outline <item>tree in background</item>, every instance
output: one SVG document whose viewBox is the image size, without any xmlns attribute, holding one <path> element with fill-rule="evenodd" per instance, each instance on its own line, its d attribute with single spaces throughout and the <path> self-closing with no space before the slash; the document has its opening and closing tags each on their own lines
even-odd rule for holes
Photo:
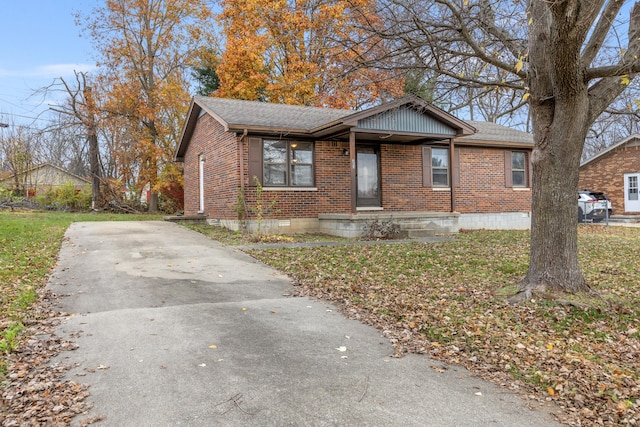
<svg viewBox="0 0 640 427">
<path fill-rule="evenodd" d="M 6 171 L 10 174 L 13 181 L 13 187 L 23 195 L 28 197 L 27 188 L 27 175 L 25 172 L 37 164 L 39 160 L 39 146 L 41 139 L 38 131 L 26 127 L 9 124 L 8 127 L 0 129 L 0 170 Z"/>
<path fill-rule="evenodd" d="M 381 21 L 375 14 L 373 0 L 339 0 L 332 2 L 321 0 L 288 1 L 284 0 L 221 0 L 222 12 L 218 17 L 223 26 L 226 46 L 217 69 L 221 84 L 214 96 L 300 105 L 326 106 L 340 108 L 357 108 L 402 94 L 403 84 L 402 72 L 360 66 L 369 55 L 381 55 L 385 48 L 380 38 L 363 30 L 367 25 L 380 25 Z"/>
<path fill-rule="evenodd" d="M 162 187 L 161 179 L 182 180 L 178 171 L 165 171 L 166 166 L 170 164 L 175 146 L 189 103 L 189 68 L 201 54 L 203 47 L 215 45 L 208 31 L 211 27 L 211 12 L 204 0 L 106 0 L 105 6 L 94 9 L 86 27 L 99 54 L 98 81 L 104 93 L 104 108 L 111 116 L 118 117 L 117 122 L 128 136 L 129 146 L 116 148 L 126 150 L 138 160 L 137 190 L 141 192 L 148 185 L 150 189 L 149 200 L 149 211 L 158 211 L 158 192 Z"/>
<path fill-rule="evenodd" d="M 533 167 L 531 253 L 528 273 L 521 283 L 522 291 L 515 300 L 529 298 L 535 293 L 590 291 L 578 264 L 576 198 L 580 160 L 588 130 L 597 119 L 629 85 L 640 68 L 640 4 L 624 9 L 627 2 L 616 0 L 530 0 L 526 2 L 475 0 L 381 0 L 382 10 L 378 13 L 385 18 L 386 29 L 382 31 L 372 25 L 372 33 L 385 39 L 395 47 L 391 54 L 379 58 L 384 65 L 394 61 L 398 67 L 412 66 L 427 70 L 443 90 L 469 100 L 470 105 L 483 100 L 491 93 L 505 94 L 500 102 L 507 101 L 499 108 L 489 110 L 510 114 L 530 110 L 535 145 L 531 160 Z"/>
<path fill-rule="evenodd" d="M 83 130 L 89 147 L 88 152 L 90 170 L 92 195 L 91 196 L 91 209 L 97 209 L 100 197 L 100 179 L 101 175 L 100 166 L 98 135 L 98 118 L 99 112 L 94 93 L 87 74 L 83 72 L 74 72 L 75 80 L 74 84 L 70 84 L 62 78 L 59 79 L 64 88 L 67 95 L 67 103 L 58 107 L 52 107 L 53 110 L 72 118 L 71 126 L 80 126 Z"/>
<path fill-rule="evenodd" d="M 192 71 L 192 76 L 197 83 L 197 87 L 196 94 L 203 96 L 209 96 L 217 90 L 219 86 L 219 77 L 217 73 L 217 69 L 220 59 L 216 51 L 212 49 L 204 49 Z"/>
</svg>

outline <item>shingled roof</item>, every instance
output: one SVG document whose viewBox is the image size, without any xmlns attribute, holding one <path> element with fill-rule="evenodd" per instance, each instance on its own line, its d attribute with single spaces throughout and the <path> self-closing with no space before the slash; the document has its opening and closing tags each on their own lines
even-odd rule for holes
<svg viewBox="0 0 640 427">
<path fill-rule="evenodd" d="M 194 98 L 195 102 L 201 105 L 205 111 L 215 117 L 229 129 L 250 127 L 254 128 L 285 129 L 310 131 L 325 124 L 350 115 L 355 112 L 351 110 L 277 104 L 261 102 L 199 96 Z"/>
<path fill-rule="evenodd" d="M 457 139 L 457 142 L 471 142 L 473 141 L 489 143 L 505 143 L 528 144 L 533 144 L 533 138 L 532 134 L 491 122 L 467 121 L 467 122 L 478 130 L 474 135 L 468 135 Z"/>
<path fill-rule="evenodd" d="M 262 102 L 198 96 L 193 99 L 179 143 L 175 158 L 180 161 L 186 152 L 191 135 L 195 129 L 198 117 L 204 113 L 208 114 L 221 124 L 227 132 L 243 132 L 266 135 L 286 135 L 291 138 L 297 137 L 321 140 L 347 139 L 350 131 L 357 131 L 359 139 L 389 143 L 421 143 L 453 137 L 454 142 L 472 145 L 497 146 L 528 146 L 533 144 L 533 138 L 530 134 L 493 123 L 461 120 L 421 99 L 410 95 L 392 102 L 358 112 L 351 110 L 277 104 Z M 399 113 L 397 117 L 387 120 L 381 119 L 382 126 L 371 126 L 367 119 L 381 117 L 391 111 Z M 410 126 L 415 120 L 441 124 L 440 129 L 431 125 L 431 130 L 425 131 Z M 413 116 L 402 112 L 413 111 Z"/>
</svg>

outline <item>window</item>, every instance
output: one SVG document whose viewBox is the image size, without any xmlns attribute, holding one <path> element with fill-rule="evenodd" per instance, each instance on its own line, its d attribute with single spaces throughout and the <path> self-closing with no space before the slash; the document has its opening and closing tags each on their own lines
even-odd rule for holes
<svg viewBox="0 0 640 427">
<path fill-rule="evenodd" d="M 458 187 L 460 184 L 460 148 L 455 148 L 453 155 L 453 159 L 450 159 L 451 155 L 449 148 L 444 148 L 441 146 L 428 146 L 426 145 L 422 147 L 422 164 L 423 170 L 422 172 L 423 186 L 428 187 L 442 189 L 448 189 L 451 187 Z"/>
<path fill-rule="evenodd" d="M 628 179 L 628 200 L 632 200 L 637 201 L 638 199 L 638 177 L 636 176 L 629 176 Z"/>
<path fill-rule="evenodd" d="M 436 187 L 449 187 L 449 150 L 444 148 L 432 148 L 431 153 L 432 186 Z"/>
<path fill-rule="evenodd" d="M 308 142 L 298 142 L 275 140 L 264 140 L 262 154 L 263 165 L 262 172 L 264 186 L 313 186 L 314 181 L 313 176 L 313 144 Z"/>
<path fill-rule="evenodd" d="M 515 187 L 526 187 L 526 156 L 524 152 L 512 152 L 511 159 L 511 164 L 512 186 Z"/>
<path fill-rule="evenodd" d="M 529 184 L 530 180 L 529 173 L 528 156 L 526 152 L 512 151 L 506 150 L 504 153 L 504 172 L 505 186 L 512 188 L 526 188 Z"/>
</svg>

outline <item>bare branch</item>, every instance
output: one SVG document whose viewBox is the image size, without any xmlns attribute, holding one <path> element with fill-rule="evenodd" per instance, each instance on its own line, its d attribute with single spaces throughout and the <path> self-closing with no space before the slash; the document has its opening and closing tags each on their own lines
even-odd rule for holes
<svg viewBox="0 0 640 427">
<path fill-rule="evenodd" d="M 609 0 L 606 5 L 605 8 L 597 22 L 596 26 L 582 52 L 582 62 L 585 67 L 589 67 L 598 54 L 610 29 L 613 24 L 614 20 L 624 3 L 623 1 L 615 0 Z"/>
</svg>

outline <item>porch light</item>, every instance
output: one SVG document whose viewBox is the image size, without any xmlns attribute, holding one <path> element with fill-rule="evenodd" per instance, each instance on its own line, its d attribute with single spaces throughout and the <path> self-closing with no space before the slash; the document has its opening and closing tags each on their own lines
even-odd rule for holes
<svg viewBox="0 0 640 427">
<path fill-rule="evenodd" d="M 348 156 L 350 154 L 349 149 L 343 149 L 342 155 L 343 154 L 344 156 Z"/>
</svg>

